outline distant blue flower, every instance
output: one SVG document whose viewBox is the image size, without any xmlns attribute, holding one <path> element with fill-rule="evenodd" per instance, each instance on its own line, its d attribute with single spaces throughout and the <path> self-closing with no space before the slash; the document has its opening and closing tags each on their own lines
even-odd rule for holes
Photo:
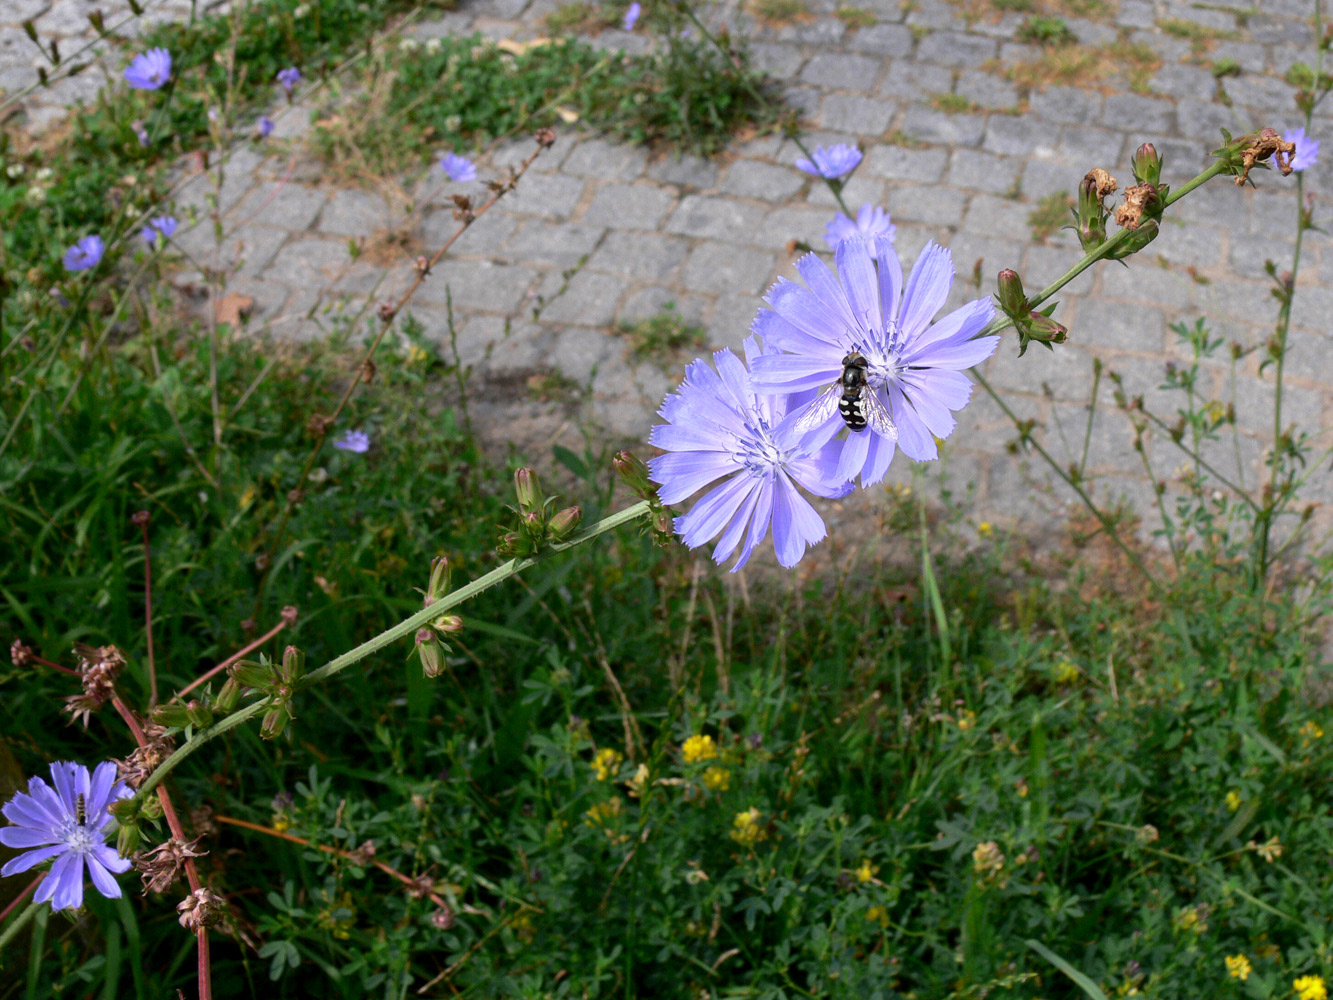
<svg viewBox="0 0 1333 1000">
<path fill-rule="evenodd" d="M 298 68 L 294 67 L 288 67 L 278 72 L 276 76 L 277 80 L 286 91 L 289 96 L 301 78 L 301 74 Z"/>
<path fill-rule="evenodd" d="M 124 78 L 132 89 L 157 90 L 170 79 L 172 60 L 168 51 L 163 48 L 153 48 L 135 57 L 124 71 Z"/>
<path fill-rule="evenodd" d="M 896 232 L 896 227 L 890 220 L 888 213 L 880 207 L 868 203 L 859 208 L 855 223 L 846 215 L 840 212 L 826 225 L 825 240 L 829 246 L 835 248 L 842 240 L 857 236 L 872 242 L 876 236 L 882 235 L 892 241 Z"/>
<path fill-rule="evenodd" d="M 18 792 L 0 810 L 13 825 L 0 828 L 0 843 L 12 848 L 29 849 L 8 861 L 0 870 L 3 877 L 20 873 L 54 857 L 50 872 L 33 897 L 35 902 L 51 901 L 52 910 L 81 907 L 85 866 L 96 890 L 108 898 L 119 898 L 122 890 L 111 875 L 126 872 L 132 864 L 105 843 L 112 820 L 108 806 L 134 793 L 118 779 L 116 763 L 101 762 L 90 775 L 87 767 L 69 762 L 57 762 L 50 765 L 53 788 L 40 777 L 31 778 L 26 792 Z"/>
<path fill-rule="evenodd" d="M 696 548 L 721 535 L 712 556 L 719 564 L 740 550 L 733 572 L 742 568 L 771 525 L 778 562 L 788 568 L 800 561 L 807 546 L 817 543 L 827 534 L 821 517 L 797 489 L 797 485 L 821 497 L 843 497 L 852 484 L 834 479 L 837 448 L 805 449 L 793 424 L 808 393 L 795 396 L 757 396 L 750 385 L 745 364 L 727 348 L 713 354 L 716 370 L 701 359 L 690 364 L 679 390 L 667 396 L 658 412 L 668 422 L 653 427 L 648 442 L 668 452 L 649 461 L 650 475 L 664 504 L 676 504 L 717 480 L 726 477 L 673 524 L 686 546 Z M 746 359 L 753 365 L 762 348 L 753 336 L 745 341 Z"/>
<path fill-rule="evenodd" d="M 170 216 L 160 216 L 149 220 L 141 233 L 142 239 L 150 246 L 155 246 L 158 233 L 164 238 L 168 238 L 174 234 L 178 226 L 177 220 Z"/>
<path fill-rule="evenodd" d="M 1292 170 L 1301 171 L 1316 165 L 1321 141 L 1307 137 L 1303 127 L 1284 132 L 1283 141 L 1294 143 L 1297 147 L 1292 159 Z"/>
<path fill-rule="evenodd" d="M 150 136 L 145 126 L 139 121 L 134 121 L 131 126 L 135 132 L 138 140 L 141 147 L 147 147 L 150 143 Z"/>
<path fill-rule="evenodd" d="M 104 251 L 104 244 L 101 238 L 94 234 L 85 237 L 66 250 L 63 261 L 66 269 L 73 272 L 86 270 L 96 267 L 102 258 Z"/>
<path fill-rule="evenodd" d="M 625 31 L 633 31 L 642 11 L 641 5 L 637 0 L 629 6 L 624 17 L 623 27 Z"/>
<path fill-rule="evenodd" d="M 751 366 L 751 378 L 757 392 L 784 393 L 823 388 L 825 392 L 810 408 L 810 417 L 829 411 L 803 440 L 808 447 L 832 440 L 846 425 L 836 406 L 828 408 L 829 392 L 836 396 L 846 354 L 859 351 L 868 362 L 866 377 L 873 398 L 862 404 L 863 412 L 875 406 L 889 417 L 888 427 L 872 422 L 860 431 L 850 431 L 843 442 L 836 475 L 842 480 L 860 476 L 863 487 L 882 481 L 897 447 L 918 462 L 937 458 L 936 439 L 948 438 L 956 425 L 952 412 L 966 407 L 973 386 L 963 371 L 989 358 L 1000 340 L 996 335 L 974 339 L 994 314 L 990 298 L 972 300 L 932 323 L 948 297 L 954 272 L 950 252 L 931 242 L 922 250 L 905 285 L 893 241 L 879 235 L 871 246 L 861 239 L 843 240 L 836 249 L 837 276 L 812 252 L 796 263 L 805 286 L 782 278 L 770 290 L 751 328 L 770 346 L 790 353 L 761 355 Z"/>
<path fill-rule="evenodd" d="M 257 132 L 260 138 L 266 138 L 270 136 L 274 130 L 275 126 L 273 122 L 268 116 L 265 115 L 260 117 L 257 124 Z"/>
<path fill-rule="evenodd" d="M 360 454 L 366 452 L 370 446 L 369 436 L 365 432 L 358 430 L 349 430 L 340 438 L 333 442 L 335 448 Z"/>
<path fill-rule="evenodd" d="M 812 155 L 812 159 L 801 158 L 796 161 L 797 168 L 809 174 L 831 180 L 837 180 L 851 173 L 861 162 L 863 155 L 857 147 L 846 144 L 838 144 L 828 147 L 817 147 Z"/>
<path fill-rule="evenodd" d="M 453 182 L 469 182 L 477 179 L 477 172 L 474 164 L 466 158 L 450 151 L 441 161 L 441 167 Z"/>
</svg>

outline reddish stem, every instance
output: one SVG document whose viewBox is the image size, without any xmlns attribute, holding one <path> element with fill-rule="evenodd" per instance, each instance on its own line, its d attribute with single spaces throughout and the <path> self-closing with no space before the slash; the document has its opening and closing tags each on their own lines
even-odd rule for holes
<svg viewBox="0 0 1333 1000">
<path fill-rule="evenodd" d="M 48 873 L 44 871 L 37 875 L 31 883 L 24 889 L 19 894 L 13 901 L 2 910 L 0 910 L 0 924 L 2 924 L 8 917 L 27 897 L 31 893 L 38 887 L 41 883 Z"/>
<path fill-rule="evenodd" d="M 35 654 L 30 654 L 31 661 L 73 676 L 78 677 L 82 676 L 78 671 L 47 660 Z"/>
<path fill-rule="evenodd" d="M 172 700 L 179 699 L 217 674 L 242 657 L 261 646 L 280 632 L 287 626 L 288 622 L 284 619 L 267 633 L 255 640 L 212 668 L 179 691 Z"/>
<path fill-rule="evenodd" d="M 158 692 L 155 665 L 153 638 L 152 603 L 151 558 L 148 530 L 148 518 L 146 510 L 140 520 L 143 542 L 145 579 L 144 587 L 145 603 L 145 620 L 148 668 L 150 685 L 149 708 L 155 707 L 158 700 Z"/>
</svg>

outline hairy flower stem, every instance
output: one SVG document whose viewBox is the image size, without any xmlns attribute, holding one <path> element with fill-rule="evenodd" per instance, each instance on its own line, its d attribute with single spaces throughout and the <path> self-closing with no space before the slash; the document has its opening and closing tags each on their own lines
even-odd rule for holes
<svg viewBox="0 0 1333 1000">
<path fill-rule="evenodd" d="M 4 922 L 13 911 L 17 907 L 36 889 L 47 876 L 48 872 L 43 871 L 38 873 L 31 883 L 20 892 L 0 913 L 0 925 Z"/>
<path fill-rule="evenodd" d="M 539 144 L 537 149 L 527 157 L 509 179 L 485 202 L 463 221 L 458 230 L 450 236 L 423 268 L 419 268 L 414 280 L 391 308 L 381 312 L 380 329 L 362 356 L 349 383 L 333 412 L 328 418 L 328 426 L 332 427 L 349 402 L 370 362 L 397 315 L 406 305 L 428 275 L 469 227 L 496 204 L 504 195 L 512 191 L 530 166 L 548 146 Z M 293 510 L 328 436 L 321 432 L 307 456 L 294 489 L 290 491 L 279 522 L 265 551 L 264 561 L 256 591 L 254 617 L 258 616 L 273 557 L 282 541 Z"/>
<path fill-rule="evenodd" d="M 509 561 L 463 587 L 439 598 L 434 603 L 364 643 L 330 661 L 305 677 L 306 682 L 319 681 L 337 674 L 346 668 L 437 619 L 441 614 L 540 562 L 543 554 Z M 226 717 L 213 726 L 199 731 L 168 758 L 142 783 L 136 793 L 136 799 L 140 799 L 162 782 L 173 769 L 207 742 L 263 714 L 270 707 L 271 699 L 265 696 Z M 641 501 L 628 508 L 608 516 L 567 542 L 550 544 L 547 551 L 554 553 L 569 550 L 598 536 L 651 513 L 653 505 L 648 501 Z"/>
<path fill-rule="evenodd" d="M 0 954 L 2 954 L 11 942 L 26 926 L 45 904 L 34 902 L 27 905 L 11 923 L 0 932 Z"/>
</svg>

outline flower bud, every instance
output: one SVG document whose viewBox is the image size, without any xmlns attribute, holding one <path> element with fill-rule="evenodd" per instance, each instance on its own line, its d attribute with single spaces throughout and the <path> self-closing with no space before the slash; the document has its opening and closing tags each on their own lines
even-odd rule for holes
<svg viewBox="0 0 1333 1000">
<path fill-rule="evenodd" d="M 290 721 L 290 714 L 286 707 L 279 705 L 275 705 L 264 715 L 261 726 L 261 738 L 268 740 L 274 739 L 282 734 Z"/>
<path fill-rule="evenodd" d="M 643 499 L 656 499 L 656 492 L 649 478 L 649 471 L 645 463 L 629 451 L 621 451 L 613 457 L 612 463 L 615 470 L 634 493 Z"/>
<path fill-rule="evenodd" d="M 1119 260 L 1130 256 L 1142 250 L 1159 235 L 1159 225 L 1156 220 L 1150 219 L 1141 223 L 1139 227 L 1131 231 L 1129 236 L 1115 248 L 1113 252 L 1109 255 L 1109 259 Z"/>
<path fill-rule="evenodd" d="M 515 485 L 518 504 L 521 513 L 540 512 L 542 508 L 542 500 L 539 495 L 539 486 L 536 474 L 532 469 L 524 467 L 515 471 Z"/>
<path fill-rule="evenodd" d="M 1152 143 L 1143 143 L 1135 152 L 1132 162 L 1132 171 L 1138 183 L 1156 185 L 1160 182 L 1162 159 Z"/>
<path fill-rule="evenodd" d="M 275 675 L 271 664 L 264 662 L 257 663 L 253 661 L 240 660 L 228 666 L 227 670 L 229 677 L 233 678 L 244 688 L 249 688 L 259 690 L 266 690 L 275 681 Z"/>
<path fill-rule="evenodd" d="M 1011 269 L 1003 269 L 997 277 L 998 289 L 997 298 L 1003 311 L 1011 317 L 1026 315 L 1029 309 L 1025 293 L 1020 278 L 1016 272 Z"/>
<path fill-rule="evenodd" d="M 463 621 L 460 616 L 453 614 L 446 614 L 435 620 L 432 624 L 433 628 L 437 631 L 444 634 L 450 634 L 462 631 L 463 627 Z"/>
<path fill-rule="evenodd" d="M 447 557 L 441 555 L 432 559 L 430 578 L 424 606 L 428 606 L 449 592 L 451 588 L 451 566 Z"/>
<path fill-rule="evenodd" d="M 157 706 L 152 713 L 153 720 L 160 725 L 175 728 L 182 728 L 191 722 L 189 714 L 185 706 L 177 702 L 169 702 Z"/>
<path fill-rule="evenodd" d="M 1106 214 L 1096 178 L 1089 174 L 1080 184 L 1076 216 L 1078 225 L 1077 230 L 1082 249 L 1089 252 L 1106 240 L 1106 229 L 1105 224 Z"/>
<path fill-rule="evenodd" d="M 242 692 L 242 685 L 235 677 L 229 676 L 220 689 L 214 703 L 215 710 L 223 715 L 227 715 L 234 711 L 239 703 Z"/>
<path fill-rule="evenodd" d="M 207 728 L 213 723 L 213 713 L 211 708 L 200 700 L 193 699 L 185 705 L 189 723 L 197 728 Z"/>
<path fill-rule="evenodd" d="M 566 540 L 577 528 L 581 519 L 581 509 L 577 506 L 571 506 L 560 511 L 551 518 L 549 525 L 549 529 L 552 539 L 559 542 Z"/>
<path fill-rule="evenodd" d="M 443 666 L 444 648 L 429 628 L 421 628 L 416 635 L 416 648 L 421 661 L 424 677 L 429 678 L 436 678 Z"/>
<path fill-rule="evenodd" d="M 523 540 L 517 533 L 509 532 L 502 535 L 497 546 L 498 553 L 508 556 L 514 556 L 524 549 Z"/>
<path fill-rule="evenodd" d="M 127 858 L 133 855 L 143 841 L 142 834 L 138 822 L 121 824 L 117 837 L 117 853 Z"/>
<path fill-rule="evenodd" d="M 279 672 L 282 679 L 286 684 L 293 684 L 304 675 L 305 657 L 304 652 L 294 646 L 290 645 L 285 648 L 281 667 Z"/>
</svg>

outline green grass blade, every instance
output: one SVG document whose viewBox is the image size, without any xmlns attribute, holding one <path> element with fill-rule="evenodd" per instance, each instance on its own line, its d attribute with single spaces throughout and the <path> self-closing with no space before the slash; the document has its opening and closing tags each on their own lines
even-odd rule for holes
<svg viewBox="0 0 1333 1000">
<path fill-rule="evenodd" d="M 1031 939 L 1026 939 L 1025 944 L 1065 974 L 1086 993 L 1091 1000 L 1109 1000 L 1102 990 L 1088 977 L 1038 941 Z"/>
</svg>

